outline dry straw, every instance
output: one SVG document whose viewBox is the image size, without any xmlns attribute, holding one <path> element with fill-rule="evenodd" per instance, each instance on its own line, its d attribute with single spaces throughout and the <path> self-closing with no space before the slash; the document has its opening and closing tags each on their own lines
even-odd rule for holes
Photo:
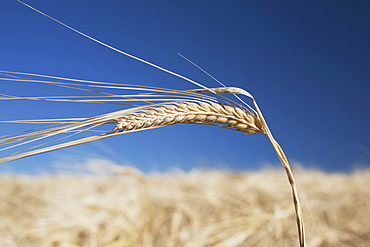
<svg viewBox="0 0 370 247">
<path fill-rule="evenodd" d="M 27 83 L 41 83 L 79 90 L 94 94 L 89 96 L 20 97 L 7 95 L 1 95 L 1 100 L 11 100 L 20 99 L 65 102 L 80 102 L 116 104 L 130 106 L 126 109 L 112 112 L 97 116 L 86 118 L 52 119 L 32 120 L 1 121 L 11 123 L 52 123 L 52 126 L 0 137 L 0 151 L 13 150 L 23 146 L 27 148 L 0 157 L 0 163 L 6 162 L 50 151 L 81 144 L 122 134 L 182 123 L 215 125 L 249 134 L 263 133 L 267 136 L 286 171 L 292 191 L 296 214 L 300 247 L 305 245 L 305 234 L 302 213 L 294 178 L 290 165 L 283 151 L 273 136 L 253 96 L 243 89 L 232 87 L 208 88 L 190 79 L 127 53 L 121 51 L 89 36 L 61 22 L 18 0 L 17 1 L 68 28 L 100 44 L 132 58 L 190 82 L 201 88 L 199 89 L 182 91 L 169 89 L 122 84 L 90 81 L 16 72 L 0 71 L 4 77 L 0 80 Z M 108 92 L 109 89 L 118 89 L 136 91 L 136 93 L 122 95 Z M 243 95 L 251 98 L 254 108 L 241 101 L 237 95 Z M 224 94 L 232 94 L 240 100 L 241 104 L 237 103 Z M 87 137 L 78 137 L 80 133 L 92 133 Z M 107 129 L 107 125 L 113 126 Z"/>
</svg>

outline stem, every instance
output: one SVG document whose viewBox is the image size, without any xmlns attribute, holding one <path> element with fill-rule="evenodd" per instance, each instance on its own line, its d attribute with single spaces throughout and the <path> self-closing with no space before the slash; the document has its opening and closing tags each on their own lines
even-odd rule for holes
<svg viewBox="0 0 370 247">
<path fill-rule="evenodd" d="M 306 246 L 304 225 L 303 216 L 298 195 L 298 192 L 295 184 L 295 180 L 289 163 L 286 157 L 284 152 L 278 143 L 274 138 L 255 100 L 252 98 L 257 114 L 262 124 L 264 133 L 269 139 L 280 161 L 284 167 L 286 171 L 289 182 L 290 183 L 293 196 L 293 200 L 295 208 L 297 220 L 297 223 L 299 239 L 300 247 L 304 247 Z"/>
</svg>

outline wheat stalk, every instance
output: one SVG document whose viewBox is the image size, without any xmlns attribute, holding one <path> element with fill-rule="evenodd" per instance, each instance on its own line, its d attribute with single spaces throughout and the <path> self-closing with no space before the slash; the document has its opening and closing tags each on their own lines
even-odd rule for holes
<svg viewBox="0 0 370 247">
<path fill-rule="evenodd" d="M 241 88 L 229 87 L 181 91 L 166 89 L 143 87 L 139 88 L 147 92 L 142 94 L 130 95 L 119 95 L 115 102 L 127 101 L 132 102 L 144 101 L 147 105 L 133 107 L 126 109 L 88 118 L 33 120 L 3 121 L 7 122 L 38 123 L 42 122 L 60 124 L 59 126 L 1 137 L 0 145 L 11 145 L 0 150 L 4 150 L 47 138 L 62 134 L 74 135 L 83 132 L 90 131 L 94 128 L 109 125 L 115 125 L 110 131 L 104 128 L 103 133 L 51 146 L 39 148 L 43 145 L 53 143 L 54 141 L 47 142 L 0 158 L 0 163 L 7 162 L 50 151 L 94 141 L 118 135 L 182 123 L 215 125 L 249 134 L 263 133 L 268 137 L 286 171 L 292 191 L 297 220 L 300 246 L 305 246 L 305 235 L 303 219 L 301 208 L 293 174 L 288 161 L 282 149 L 274 138 L 253 96 Z M 215 93 L 219 96 L 223 94 L 240 94 L 250 97 L 255 107 L 249 109 L 240 105 L 235 104 L 235 102 L 224 97 L 219 98 L 203 95 L 210 92 Z M 68 97 L 25 97 L 3 96 L 3 99 L 21 99 L 55 101 L 78 101 L 79 99 L 72 100 Z M 37 82 L 70 87 L 72 84 L 65 82 L 61 85 L 57 82 L 37 80 Z M 97 103 L 105 102 L 107 96 L 102 99 L 93 98 L 92 102 Z M 73 80 L 73 89 L 78 89 L 77 80 Z M 26 73 L 0 71 L 6 73 L 31 75 Z M 161 103 L 152 103 L 153 99 L 167 102 Z M 177 100 L 168 101 L 168 97 L 172 97 Z M 118 84 L 127 89 L 129 85 Z M 30 81 L 35 82 L 35 80 L 22 79 L 22 81 Z M 82 96 L 84 102 L 91 102 Z M 163 98 L 155 98 L 159 93 Z M 41 77 L 54 78 L 54 77 L 37 75 Z M 12 81 L 20 81 L 18 77 Z M 141 100 L 134 98 L 140 96 Z M 185 98 L 179 99 L 179 95 Z M 219 103 L 223 99 L 225 103 Z M 189 102 L 189 98 L 194 99 Z M 95 82 L 99 84 L 107 84 Z"/>
<path fill-rule="evenodd" d="M 39 141 L 43 143 L 0 157 L 0 163 L 6 162 L 42 153 L 128 133 L 183 123 L 196 124 L 200 123 L 219 126 L 251 134 L 263 133 L 267 136 L 286 171 L 292 192 L 296 214 L 300 247 L 306 246 L 303 219 L 301 208 L 293 174 L 288 161 L 282 149 L 273 136 L 254 97 L 243 89 L 232 87 L 208 88 L 188 78 L 110 46 L 75 29 L 18 0 L 17 1 L 79 34 L 113 50 L 199 86 L 202 89 L 188 90 L 182 91 L 141 86 L 88 81 L 16 72 L 0 71 L 5 77 L 0 80 L 43 83 L 80 90 L 87 92 L 100 94 L 89 97 L 85 96 L 33 97 L 22 97 L 6 95 L 1 95 L 0 99 L 5 100 L 25 99 L 30 100 L 102 103 L 129 105 L 130 108 L 88 118 L 62 119 L 32 120 L 4 121 L 5 122 L 44 123 L 52 123 L 56 125 L 48 128 L 29 131 L 0 137 L 0 145 L 6 146 L 0 149 L 2 151 Z M 247 96 L 252 100 L 254 108 L 243 102 L 245 106 L 236 103 L 222 94 L 234 94 L 238 100 L 237 94 Z M 109 88 L 129 90 L 141 90 L 145 93 L 120 95 L 100 91 Z M 75 137 L 81 132 L 101 133 L 87 137 L 50 145 L 52 143 Z M 66 135 L 57 140 L 43 141 L 47 138 L 52 138 L 57 135 Z M 113 129 L 107 130 L 106 125 L 114 125 Z M 165 103 L 154 103 L 161 100 Z M 209 92 L 215 96 L 208 96 Z M 23 78 L 24 76 L 33 78 Z"/>
</svg>

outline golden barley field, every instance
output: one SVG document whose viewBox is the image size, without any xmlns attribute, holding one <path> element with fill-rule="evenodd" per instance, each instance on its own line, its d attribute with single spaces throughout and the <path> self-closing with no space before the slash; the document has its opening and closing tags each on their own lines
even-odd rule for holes
<svg viewBox="0 0 370 247">
<path fill-rule="evenodd" d="M 50 246 L 71 247 L 100 246 L 104 247 L 159 246 L 298 246 L 295 212 L 292 203 L 292 197 L 285 173 L 282 169 L 267 169 L 251 172 L 243 172 L 203 170 L 193 170 L 189 172 L 178 171 L 145 175 L 132 168 L 115 166 L 106 168 L 115 171 L 110 175 L 65 174 L 32 176 L 16 175 L 1 175 L 0 180 L 0 246 Z M 301 194 L 301 201 L 306 224 L 307 246 L 346 246 L 361 247 L 370 246 L 370 170 L 358 170 L 348 174 L 332 173 L 296 168 L 296 182 Z"/>
</svg>

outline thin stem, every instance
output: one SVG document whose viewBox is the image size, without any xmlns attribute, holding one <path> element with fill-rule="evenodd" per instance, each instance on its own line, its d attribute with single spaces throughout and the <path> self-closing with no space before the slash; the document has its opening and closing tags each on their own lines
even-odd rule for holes
<svg viewBox="0 0 370 247">
<path fill-rule="evenodd" d="M 252 98 L 256 111 L 261 122 L 263 126 L 263 130 L 265 135 L 267 136 L 271 143 L 280 161 L 284 167 L 291 187 L 293 198 L 297 219 L 297 223 L 299 239 L 300 247 L 304 247 L 306 246 L 304 225 L 303 216 L 299 199 L 298 192 L 296 186 L 294 177 L 288 160 L 284 152 L 281 147 L 278 143 L 274 138 L 257 104 L 254 98 Z"/>
</svg>

